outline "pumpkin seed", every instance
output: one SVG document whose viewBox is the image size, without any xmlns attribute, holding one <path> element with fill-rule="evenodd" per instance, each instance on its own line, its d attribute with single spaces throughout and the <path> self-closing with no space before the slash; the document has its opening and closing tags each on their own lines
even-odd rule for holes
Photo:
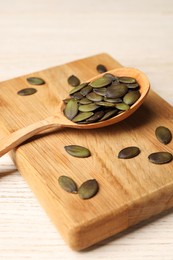
<svg viewBox="0 0 173 260">
<path fill-rule="evenodd" d="M 100 64 L 99 65 L 98 64 L 96 68 L 99 73 L 103 73 L 107 71 L 107 69 L 104 65 Z"/>
<path fill-rule="evenodd" d="M 169 162 L 172 161 L 173 157 L 171 153 L 167 152 L 157 152 L 150 154 L 148 157 L 149 161 L 155 164 L 164 164 Z"/>
<path fill-rule="evenodd" d="M 70 177 L 62 175 L 63 176 L 60 176 L 58 180 L 59 184 L 61 187 L 61 188 L 70 193 L 77 193 L 77 186 L 75 182 Z"/>
<path fill-rule="evenodd" d="M 172 134 L 170 130 L 166 127 L 162 126 L 160 126 L 156 128 L 155 133 L 156 136 L 159 141 L 164 144 L 168 144 L 172 139 Z"/>
<path fill-rule="evenodd" d="M 72 121 L 76 123 L 76 122 L 80 122 L 85 120 L 89 118 L 95 114 L 92 112 L 82 112 L 80 113 L 76 116 L 74 117 Z"/>
<path fill-rule="evenodd" d="M 136 83 L 136 79 L 131 77 L 126 77 L 122 76 L 124 77 L 119 77 L 119 82 L 123 83 L 127 84 L 125 83 L 130 84 L 128 83 L 132 84 L 130 83 Z"/>
<path fill-rule="evenodd" d="M 132 146 L 131 147 L 127 147 L 121 150 L 118 154 L 118 158 L 123 159 L 128 159 L 132 158 L 136 156 L 140 153 L 140 149 L 138 147 Z"/>
<path fill-rule="evenodd" d="M 96 102 L 97 105 L 100 106 L 109 107 L 113 107 L 116 105 L 114 104 L 109 102 L 101 101 L 100 102 Z"/>
<path fill-rule="evenodd" d="M 30 77 L 28 78 L 27 79 L 28 83 L 34 85 L 41 85 L 45 84 L 45 82 L 42 78 L 36 77 Z"/>
<path fill-rule="evenodd" d="M 71 120 L 77 115 L 78 111 L 78 104 L 77 100 L 73 99 L 70 99 L 70 100 L 67 104 L 64 110 L 64 113 L 66 117 L 70 120 Z"/>
<path fill-rule="evenodd" d="M 79 109 L 78 107 L 79 111 L 84 112 L 88 112 L 96 110 L 99 106 L 97 104 L 93 103 L 85 105 L 79 105 Z"/>
<path fill-rule="evenodd" d="M 72 97 L 72 98 L 80 100 L 82 97 L 83 99 L 83 95 L 79 92 L 77 92 L 73 94 Z"/>
<path fill-rule="evenodd" d="M 104 87 L 108 85 L 112 82 L 112 79 L 104 77 L 100 77 L 102 78 L 99 78 L 91 82 L 92 83 L 88 84 L 94 88 L 100 88 Z"/>
<path fill-rule="evenodd" d="M 118 78 L 114 76 L 114 75 L 110 73 L 107 73 L 103 75 L 103 77 L 110 78 L 112 81 L 117 80 L 118 80 Z"/>
<path fill-rule="evenodd" d="M 71 100 L 71 99 L 72 98 L 67 98 L 62 101 L 66 104 Z"/>
<path fill-rule="evenodd" d="M 80 158 L 85 158 L 91 156 L 91 154 L 90 150 L 84 147 L 77 145 L 69 145 L 64 147 L 67 153 L 68 153 L 72 156 Z"/>
<path fill-rule="evenodd" d="M 80 93 L 84 96 L 85 96 L 92 91 L 92 87 L 89 85 L 81 89 Z"/>
<path fill-rule="evenodd" d="M 138 91 L 131 91 L 133 92 L 128 92 L 123 98 L 124 103 L 129 104 L 127 105 L 132 105 L 133 104 L 138 100 L 140 96 L 140 92 Z"/>
<path fill-rule="evenodd" d="M 128 91 L 128 87 L 124 84 L 119 84 L 117 85 L 112 85 L 109 87 L 107 87 L 106 97 L 109 98 L 116 98 L 123 97 Z"/>
<path fill-rule="evenodd" d="M 139 88 L 139 84 L 136 82 L 137 83 L 126 84 L 129 89 L 134 89 Z"/>
<path fill-rule="evenodd" d="M 83 97 L 79 102 L 80 104 L 84 104 L 83 105 L 92 103 L 92 101 L 85 97 Z"/>
<path fill-rule="evenodd" d="M 115 109 L 113 110 L 111 110 L 105 113 L 105 115 L 98 121 L 103 121 L 108 119 L 112 117 L 117 114 L 117 111 L 119 110 Z"/>
<path fill-rule="evenodd" d="M 130 109 L 130 106 L 124 103 L 116 103 L 118 104 L 114 104 L 117 109 L 124 111 L 126 111 Z"/>
<path fill-rule="evenodd" d="M 23 96 L 31 95 L 37 92 L 38 91 L 34 88 L 26 88 L 24 89 L 23 89 L 17 92 L 18 95 Z"/>
<path fill-rule="evenodd" d="M 95 92 L 97 94 L 102 95 L 100 96 L 105 96 L 107 89 L 105 87 L 96 89 L 94 87 L 93 92 Z"/>
<path fill-rule="evenodd" d="M 97 102 L 102 101 L 103 97 L 100 95 L 94 92 L 90 92 L 90 93 L 85 96 L 89 99 L 89 100 Z"/>
<path fill-rule="evenodd" d="M 70 75 L 72 76 L 69 76 L 68 80 L 67 80 L 69 85 L 70 85 L 74 87 L 78 86 L 80 84 L 80 80 L 74 75 Z"/>
<path fill-rule="evenodd" d="M 93 116 L 89 117 L 86 121 L 87 123 L 91 123 L 96 122 L 104 116 L 105 112 L 103 110 L 95 112 Z"/>
<path fill-rule="evenodd" d="M 79 86 L 77 86 L 72 89 L 71 90 L 69 93 L 69 95 L 71 95 L 79 91 L 88 85 L 88 83 L 84 83 L 80 84 Z"/>
<path fill-rule="evenodd" d="M 95 180 L 97 179 L 90 179 L 92 180 L 88 180 L 83 183 L 79 188 L 78 193 L 81 199 L 89 199 L 96 195 L 99 189 L 99 186 L 97 181 Z"/>
<path fill-rule="evenodd" d="M 104 97 L 104 101 L 114 103 L 121 103 L 122 101 L 122 99 L 120 98 L 110 98 Z"/>
</svg>

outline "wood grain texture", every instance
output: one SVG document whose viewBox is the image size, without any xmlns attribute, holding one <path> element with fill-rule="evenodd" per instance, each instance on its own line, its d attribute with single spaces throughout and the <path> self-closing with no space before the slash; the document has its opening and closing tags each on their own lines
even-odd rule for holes
<svg viewBox="0 0 173 260">
<path fill-rule="evenodd" d="M 172 162 L 161 166 L 151 164 L 147 158 L 150 152 L 164 150 L 172 152 L 172 143 L 165 147 L 157 141 L 153 131 L 159 125 L 165 125 L 172 130 L 172 107 L 151 90 L 143 105 L 131 117 L 120 123 L 106 128 L 89 130 L 80 130 L 74 129 L 60 130 L 55 134 L 47 135 L 30 141 L 18 148 L 13 155 L 14 159 L 19 170 L 26 180 L 42 205 L 68 244 L 75 250 L 81 250 L 115 234 L 137 223 L 172 207 L 173 203 Z M 10 132 L 47 116 L 66 95 L 69 88 L 66 83 L 68 75 L 75 74 L 83 81 L 94 76 L 96 72 L 96 65 L 100 63 L 105 64 L 109 70 L 121 66 L 109 56 L 104 53 L 90 58 L 67 64 L 1 83 L 0 92 L 3 110 L 0 120 Z M 94 178 L 99 182 L 100 188 L 99 194 L 90 200 L 84 201 L 77 196 L 66 193 L 59 187 L 57 179 L 61 175 L 71 176 L 79 185 L 86 180 Z M 29 76 L 38 76 L 43 78 L 48 84 L 36 87 L 38 91 L 35 95 L 24 97 L 16 95 L 21 86 L 29 86 L 25 79 Z M 86 159 L 74 158 L 65 153 L 64 146 L 70 144 L 77 144 L 87 147 L 91 150 L 92 156 Z M 141 150 L 141 155 L 130 160 L 121 160 L 117 158 L 117 154 L 120 149 L 132 145 L 138 145 Z M 163 103 L 160 111 L 159 103 Z"/>
</svg>

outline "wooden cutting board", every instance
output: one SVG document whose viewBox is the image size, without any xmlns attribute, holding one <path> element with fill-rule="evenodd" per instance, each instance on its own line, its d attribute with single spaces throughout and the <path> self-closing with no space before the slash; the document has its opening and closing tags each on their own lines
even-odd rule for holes
<svg viewBox="0 0 173 260">
<path fill-rule="evenodd" d="M 76 250 L 81 250 L 115 234 L 141 221 L 159 213 L 173 206 L 173 162 L 163 165 L 156 165 L 149 162 L 147 157 L 150 153 L 158 151 L 173 151 L 173 141 L 167 145 L 160 144 L 154 135 L 155 128 L 161 124 L 173 130 L 173 107 L 151 90 L 145 102 L 131 117 L 120 123 L 102 129 L 88 130 L 64 129 L 48 135 L 35 138 L 19 147 L 12 155 L 19 170 L 24 177 L 51 219 L 70 247 Z M 103 64 L 110 70 L 122 66 L 106 53 L 95 56 L 17 78 L 0 83 L 0 108 L 1 136 L 48 116 L 55 112 L 58 102 L 67 96 L 70 88 L 67 83 L 67 78 L 73 74 L 77 76 L 83 81 L 97 75 L 96 67 L 99 63 Z M 95 178 L 100 186 L 99 193 L 90 200 L 82 200 L 76 195 L 67 193 L 59 187 L 58 180 L 59 175 L 66 175 L 72 177 L 78 185 L 89 179 Z M 36 86 L 37 94 L 22 97 L 16 94 L 18 90 L 30 86 L 25 79 L 30 76 L 41 77 L 46 81 L 46 85 Z M 74 158 L 65 152 L 64 146 L 71 144 L 81 145 L 90 148 L 92 156 L 88 158 Z M 137 145 L 141 150 L 140 155 L 132 159 L 122 160 L 117 158 L 117 154 L 123 147 Z"/>
</svg>

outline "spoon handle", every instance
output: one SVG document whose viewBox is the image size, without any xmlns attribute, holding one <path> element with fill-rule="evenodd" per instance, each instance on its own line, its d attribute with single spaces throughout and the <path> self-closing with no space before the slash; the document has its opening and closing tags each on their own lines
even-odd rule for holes
<svg viewBox="0 0 173 260">
<path fill-rule="evenodd" d="M 45 130 L 52 128 L 59 127 L 57 126 L 62 127 L 61 124 L 55 122 L 55 118 L 53 117 L 49 117 L 45 119 L 37 122 L 36 122 L 11 133 L 0 140 L 0 157 L 2 156 L 11 150 L 15 148 L 19 145 L 21 144 L 28 139 Z"/>
</svg>

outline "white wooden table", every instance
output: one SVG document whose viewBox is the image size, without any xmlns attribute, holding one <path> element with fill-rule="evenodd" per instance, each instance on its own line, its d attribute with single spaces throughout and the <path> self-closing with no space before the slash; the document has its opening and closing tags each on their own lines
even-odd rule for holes
<svg viewBox="0 0 173 260">
<path fill-rule="evenodd" d="M 142 70 L 148 75 L 153 89 L 171 104 L 173 103 L 173 0 L 147 0 L 143 1 L 133 0 L 97 0 L 93 1 L 71 0 L 0 0 L 0 77 L 1 81 L 39 70 L 103 52 L 106 52 L 118 60 L 124 65 L 138 68 Z M 21 176 L 14 167 L 10 157 L 6 155 L 0 159 L 0 260 L 38 259 L 36 260 L 49 259 L 78 259 L 82 260 L 86 259 L 157 260 L 173 260 L 173 209 L 159 217 L 134 227 L 83 252 L 75 252 L 68 248 Z"/>
</svg>

